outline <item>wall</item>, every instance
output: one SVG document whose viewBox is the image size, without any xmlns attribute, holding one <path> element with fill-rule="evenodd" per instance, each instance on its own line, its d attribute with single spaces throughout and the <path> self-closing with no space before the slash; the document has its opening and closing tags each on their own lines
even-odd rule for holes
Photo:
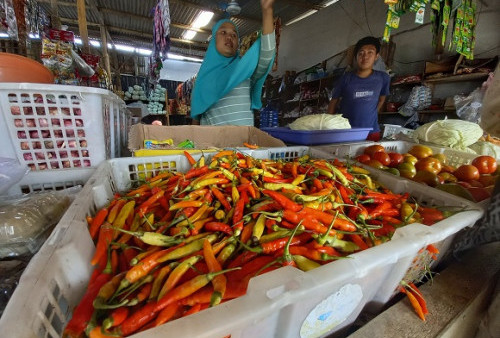
<svg viewBox="0 0 500 338">
<path fill-rule="evenodd" d="M 358 1 L 351 1 L 341 0 L 336 3 L 290 26 L 283 26 L 281 36 L 278 65 L 280 69 L 271 75 L 280 75 L 286 70 L 293 70 L 300 71 L 310 67 L 342 51 L 366 35 L 382 36 L 385 23 L 387 6 L 380 0 L 366 0 L 366 18 L 362 0 Z M 416 61 L 434 59 L 434 49 L 431 44 L 432 37 L 429 25 L 423 26 L 414 23 L 415 13 L 407 13 L 401 19 L 400 28 L 392 32 L 393 40 L 396 44 L 393 69 L 396 73 L 403 74 L 423 71 L 423 62 Z M 500 0 L 482 0 L 486 5 L 478 0 L 478 8 L 481 12 L 476 29 L 476 56 L 483 58 L 500 54 L 500 38 L 498 22 L 500 18 Z M 430 22 L 430 5 L 426 5 L 425 24 Z"/>
</svg>

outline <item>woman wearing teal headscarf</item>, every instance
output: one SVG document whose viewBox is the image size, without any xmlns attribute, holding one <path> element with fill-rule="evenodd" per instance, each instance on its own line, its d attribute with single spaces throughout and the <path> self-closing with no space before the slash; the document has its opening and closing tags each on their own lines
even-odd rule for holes
<svg viewBox="0 0 500 338">
<path fill-rule="evenodd" d="M 193 90 L 191 105 L 191 117 L 203 125 L 254 125 L 252 109 L 261 109 L 261 99 L 262 87 L 273 63 L 275 52 L 275 41 L 273 17 L 273 7 L 274 0 L 261 0 L 263 28 L 262 26 L 262 35 L 241 58 L 238 52 L 239 44 L 239 36 L 236 26 L 231 20 L 225 19 L 216 23 L 212 30 L 212 38 L 210 42 L 203 62 L 198 73 Z"/>
</svg>

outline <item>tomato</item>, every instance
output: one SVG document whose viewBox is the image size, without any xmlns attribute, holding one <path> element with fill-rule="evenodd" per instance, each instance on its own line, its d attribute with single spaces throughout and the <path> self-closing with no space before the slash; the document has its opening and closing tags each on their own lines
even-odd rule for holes
<svg viewBox="0 0 500 338">
<path fill-rule="evenodd" d="M 471 165 L 462 165 L 453 173 L 455 177 L 457 177 L 458 180 L 463 181 L 467 181 L 478 180 L 480 176 L 479 171 L 475 166 Z"/>
<path fill-rule="evenodd" d="M 493 186 L 495 183 L 498 177 L 499 176 L 487 175 L 480 175 L 479 179 L 478 180 L 484 187 Z"/>
<path fill-rule="evenodd" d="M 365 148 L 364 153 L 365 154 L 369 155 L 372 159 L 373 157 L 373 155 L 377 152 L 385 152 L 385 148 L 381 145 L 377 144 L 376 145 L 372 145 Z"/>
<path fill-rule="evenodd" d="M 480 174 L 490 174 L 495 172 L 497 168 L 497 163 L 494 157 L 488 156 L 483 155 L 483 156 L 476 157 L 472 162 L 472 166 L 473 165 L 478 169 Z"/>
<path fill-rule="evenodd" d="M 391 160 L 389 155 L 385 152 L 377 152 L 373 154 L 372 158 L 375 160 L 379 161 L 382 165 L 387 166 L 390 164 Z"/>
<path fill-rule="evenodd" d="M 472 187 L 467 189 L 471 194 L 476 202 L 478 202 L 482 201 L 491 197 L 491 193 L 486 189 L 478 187 Z"/>
<path fill-rule="evenodd" d="M 399 170 L 400 174 L 400 176 L 411 179 L 411 178 L 415 176 L 416 172 L 416 169 L 414 165 L 413 164 L 404 162 L 404 163 L 399 164 L 397 168 Z"/>
<path fill-rule="evenodd" d="M 432 155 L 433 155 L 433 153 L 432 149 L 424 145 L 417 144 L 417 145 L 412 146 L 412 148 L 407 152 L 410 154 L 414 156 L 418 159 L 420 159 L 428 157 Z"/>
<path fill-rule="evenodd" d="M 360 155 L 355 159 L 359 162 L 365 164 L 371 159 L 369 155 L 365 154 L 361 154 L 363 155 Z"/>
<path fill-rule="evenodd" d="M 428 171 L 421 170 L 416 172 L 416 175 L 411 179 L 413 180 L 420 183 L 424 183 L 432 187 L 434 187 L 441 183 L 440 182 L 438 177 L 435 173 Z"/>
<path fill-rule="evenodd" d="M 441 162 L 437 159 L 432 157 L 426 157 L 421 159 L 415 164 L 415 168 L 419 171 L 428 171 L 433 173 L 437 175 L 441 170 L 442 168 Z"/>
<path fill-rule="evenodd" d="M 441 172 L 445 172 L 452 173 L 456 170 L 456 168 L 450 165 L 442 165 L 442 167 Z"/>
<path fill-rule="evenodd" d="M 369 166 L 373 167 L 377 169 L 383 169 L 386 167 L 383 164 L 376 160 L 372 159 L 365 163 L 365 164 Z"/>
<path fill-rule="evenodd" d="M 439 154 L 434 154 L 430 156 L 437 159 L 444 165 L 447 164 L 447 159 L 446 155 L 445 155 L 441 153 L 437 153 Z"/>
<path fill-rule="evenodd" d="M 457 180 L 457 178 L 452 174 L 448 172 L 440 172 L 438 175 L 439 178 L 443 180 L 444 183 L 456 182 Z"/>
<path fill-rule="evenodd" d="M 389 166 L 392 167 L 396 167 L 401 163 L 402 163 L 404 159 L 403 155 L 398 153 L 392 152 L 388 153 L 390 160 Z"/>
<path fill-rule="evenodd" d="M 404 154 L 403 157 L 403 162 L 407 163 L 411 163 L 413 165 L 419 160 L 414 156 L 410 154 Z"/>
<path fill-rule="evenodd" d="M 484 185 L 477 180 L 472 180 L 468 182 L 472 187 L 480 188 L 484 188 Z"/>
</svg>

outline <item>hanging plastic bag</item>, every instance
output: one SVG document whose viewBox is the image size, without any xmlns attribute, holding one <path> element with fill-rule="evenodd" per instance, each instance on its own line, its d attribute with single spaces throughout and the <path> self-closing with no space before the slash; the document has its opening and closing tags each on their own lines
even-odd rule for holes
<svg viewBox="0 0 500 338">
<path fill-rule="evenodd" d="M 0 158 L 0 195 L 5 194 L 11 187 L 22 179 L 30 170 L 27 166 L 21 166 L 16 159 L 6 158 Z"/>
<path fill-rule="evenodd" d="M 18 38 L 18 33 L 17 22 L 14 9 L 12 0 L 0 0 L 0 33 L 4 33 L 8 35 L 9 38 L 17 40 Z"/>
<path fill-rule="evenodd" d="M 454 102 L 456 110 L 456 114 L 460 119 L 476 123 L 480 120 L 481 116 L 482 104 L 484 95 L 484 91 L 480 88 L 477 88 L 471 93 L 467 95 L 454 95 Z"/>
<path fill-rule="evenodd" d="M 80 74 L 80 76 L 87 77 L 92 77 L 95 73 L 91 66 L 90 66 L 73 50 L 71 50 L 71 55 L 75 65 Z"/>
</svg>

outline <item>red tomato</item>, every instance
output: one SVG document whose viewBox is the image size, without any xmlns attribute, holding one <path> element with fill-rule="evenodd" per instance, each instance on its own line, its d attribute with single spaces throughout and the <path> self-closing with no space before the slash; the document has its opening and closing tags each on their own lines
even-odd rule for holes
<svg viewBox="0 0 500 338">
<path fill-rule="evenodd" d="M 479 171 L 475 166 L 471 165 L 462 165 L 453 173 L 455 177 L 459 180 L 463 181 L 467 181 L 478 180 L 480 176 Z"/>
<path fill-rule="evenodd" d="M 389 166 L 392 167 L 396 167 L 401 163 L 403 162 L 404 158 L 404 157 L 402 154 L 393 152 L 388 153 L 388 154 L 390 158 L 390 162 Z"/>
<path fill-rule="evenodd" d="M 441 162 L 437 159 L 432 157 L 426 157 L 419 160 L 418 161 L 415 165 L 417 171 L 426 171 L 431 172 L 437 175 L 441 170 L 442 166 Z"/>
<path fill-rule="evenodd" d="M 391 160 L 389 155 L 385 152 L 377 152 L 373 154 L 372 158 L 375 160 L 379 161 L 382 165 L 387 166 L 390 164 Z"/>
<path fill-rule="evenodd" d="M 497 164 L 496 159 L 490 156 L 478 156 L 480 157 L 476 157 L 472 162 L 472 166 L 473 165 L 478 169 L 480 174 L 490 174 L 495 172 L 497 168 Z"/>
<path fill-rule="evenodd" d="M 377 152 L 385 152 L 385 148 L 381 145 L 377 144 L 376 145 L 368 146 L 369 147 L 365 148 L 364 153 L 365 154 L 369 155 L 372 159 L 373 157 L 373 155 Z"/>
<path fill-rule="evenodd" d="M 360 155 L 355 159 L 359 162 L 365 164 L 369 161 L 371 160 L 370 156 L 366 154 L 361 154 L 363 155 Z"/>
<path fill-rule="evenodd" d="M 454 173 L 454 172 L 456 169 L 456 168 L 450 165 L 442 165 L 442 167 L 441 172 Z"/>
<path fill-rule="evenodd" d="M 479 179 L 478 180 L 484 187 L 493 186 L 495 183 L 498 177 L 499 176 L 485 175 L 481 175 Z"/>
</svg>

